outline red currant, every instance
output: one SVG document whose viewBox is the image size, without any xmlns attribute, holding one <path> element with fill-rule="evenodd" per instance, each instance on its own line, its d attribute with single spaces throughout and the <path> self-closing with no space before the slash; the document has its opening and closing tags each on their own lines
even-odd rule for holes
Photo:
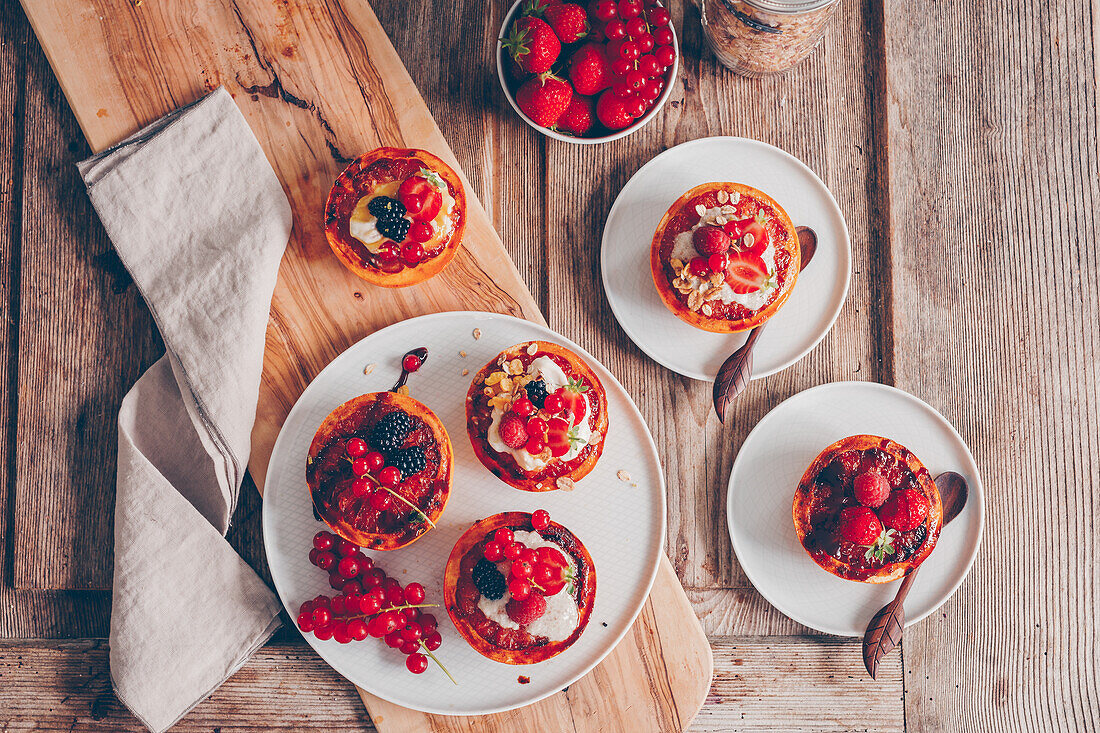
<svg viewBox="0 0 1100 733">
<path fill-rule="evenodd" d="M 352 492 L 356 497 L 360 497 L 364 496 L 370 492 L 373 486 L 372 482 L 364 476 L 361 476 L 353 481 L 351 488 Z"/>
<path fill-rule="evenodd" d="M 313 601 L 307 601 L 302 603 L 299 609 L 299 614 L 311 614 L 315 607 Z"/>
<path fill-rule="evenodd" d="M 377 618 L 382 619 L 386 627 L 386 632 L 387 634 L 398 629 L 402 622 L 402 617 L 396 611 L 387 611 Z"/>
<path fill-rule="evenodd" d="M 615 58 L 611 63 L 611 71 L 617 76 L 622 77 L 629 73 L 633 68 L 633 63 L 627 59 L 619 58 Z"/>
<path fill-rule="evenodd" d="M 484 555 L 485 559 L 491 562 L 499 562 L 503 557 L 503 551 L 501 543 L 494 540 L 486 543 L 484 550 Z"/>
<path fill-rule="evenodd" d="M 379 488 L 370 496 L 370 504 L 372 508 L 379 512 L 383 512 L 391 508 L 393 502 L 392 497 L 389 493 L 383 489 Z"/>
<path fill-rule="evenodd" d="M 636 17 L 626 23 L 626 31 L 635 41 L 640 36 L 648 31 L 648 27 L 644 18 L 640 17 Z"/>
<path fill-rule="evenodd" d="M 418 652 L 420 647 L 417 641 L 413 640 L 406 640 L 402 637 L 400 632 L 398 632 L 398 636 L 401 640 L 398 648 L 401 653 L 407 656 Z"/>
<path fill-rule="evenodd" d="M 430 223 L 426 222 L 417 222 L 410 227 L 408 235 L 410 239 L 417 243 L 423 243 L 427 242 L 432 238 L 434 231 Z"/>
<path fill-rule="evenodd" d="M 635 40 L 638 44 L 640 51 L 644 54 L 651 52 L 655 45 L 655 39 L 653 35 L 647 32 L 640 35 Z"/>
<path fill-rule="evenodd" d="M 406 666 L 409 671 L 414 674 L 420 674 L 426 671 L 428 664 L 428 660 L 425 655 L 417 653 L 412 653 L 406 659 Z"/>
<path fill-rule="evenodd" d="M 545 450 L 545 442 L 540 436 L 530 435 L 524 447 L 526 451 L 532 455 L 539 455 Z"/>
<path fill-rule="evenodd" d="M 352 464 L 352 470 L 354 475 L 359 476 L 366 476 L 370 471 L 368 463 L 366 459 L 362 457 L 355 459 Z"/>
<path fill-rule="evenodd" d="M 346 597 L 342 595 L 338 595 L 333 598 L 332 603 L 331 610 L 334 615 L 339 616 L 345 615 L 347 612 Z"/>
<path fill-rule="evenodd" d="M 403 356 L 402 365 L 403 370 L 410 372 L 416 372 L 420 367 L 422 363 L 421 358 L 416 354 L 410 353 Z"/>
<path fill-rule="evenodd" d="M 333 568 L 329 574 L 329 583 L 331 588 L 335 590 L 340 590 L 346 581 L 344 577 L 340 575 L 337 568 Z"/>
<path fill-rule="evenodd" d="M 437 628 L 437 620 L 435 616 L 431 614 L 423 614 L 420 618 L 419 622 L 425 634 L 429 634 Z"/>
<path fill-rule="evenodd" d="M 384 465 L 385 460 L 383 454 L 379 452 L 370 452 L 364 457 L 370 471 L 376 471 L 382 468 Z"/>
<path fill-rule="evenodd" d="M 544 403 L 544 409 L 551 414 L 556 414 L 561 412 L 564 407 L 564 401 L 560 394 L 556 393 L 546 396 Z"/>
<path fill-rule="evenodd" d="M 639 93 L 640 97 L 647 102 L 652 102 L 658 98 L 662 90 L 662 85 L 659 79 L 650 79 Z"/>
<path fill-rule="evenodd" d="M 547 423 L 542 419 L 538 417 L 532 417 L 527 424 L 527 431 L 529 435 L 545 435 L 547 431 Z"/>
<path fill-rule="evenodd" d="M 351 437 L 346 444 L 346 451 L 349 456 L 353 458 L 357 458 L 367 452 L 367 444 L 363 439 L 356 437 Z"/>
<path fill-rule="evenodd" d="M 660 46 L 669 46 L 673 43 L 674 35 L 672 30 L 667 27 L 655 29 L 653 34 L 656 44 Z"/>
<path fill-rule="evenodd" d="M 405 618 L 409 621 L 416 621 L 420 614 L 420 610 L 417 608 L 406 608 L 402 610 L 402 612 Z"/>
<path fill-rule="evenodd" d="M 336 622 L 333 626 L 333 639 L 340 644 L 347 644 L 352 640 L 350 635 L 348 632 L 347 624 L 343 622 Z"/>
<path fill-rule="evenodd" d="M 333 534 L 327 531 L 322 530 L 315 535 L 313 540 L 313 544 L 316 549 L 323 551 L 330 550 L 333 546 L 335 538 Z"/>
<path fill-rule="evenodd" d="M 372 589 L 382 584 L 386 578 L 385 572 L 379 568 L 373 568 L 373 569 L 364 574 L 362 580 L 365 589 Z"/>
<path fill-rule="evenodd" d="M 720 273 L 725 271 L 728 264 L 728 256 L 724 253 L 718 253 L 712 255 L 707 259 L 707 263 L 711 271 Z"/>
<path fill-rule="evenodd" d="M 421 584 L 414 582 L 408 584 L 404 590 L 404 599 L 407 604 L 419 604 L 423 602 L 426 596 L 424 588 Z"/>
<path fill-rule="evenodd" d="M 519 415 L 521 417 L 528 417 L 536 411 L 534 404 L 526 397 L 520 397 L 512 406 L 512 411 Z"/>
<path fill-rule="evenodd" d="M 329 609 L 325 608 L 318 608 L 313 611 L 312 618 L 315 627 L 323 627 L 328 625 L 332 619 L 332 615 Z"/>
<path fill-rule="evenodd" d="M 375 638 L 382 638 L 396 630 L 395 628 L 389 628 L 386 623 L 383 614 L 375 617 L 368 622 L 368 631 L 369 635 Z"/>
<path fill-rule="evenodd" d="M 405 600 L 404 591 L 398 584 L 396 587 L 391 587 L 387 588 L 385 594 L 386 602 L 395 606 L 403 604 Z"/>
<path fill-rule="evenodd" d="M 409 623 L 401 632 L 402 638 L 407 641 L 415 641 L 421 638 L 422 634 L 422 630 L 419 624 L 413 623 Z"/>
<path fill-rule="evenodd" d="M 607 38 L 611 40 L 615 40 L 622 39 L 627 33 L 627 28 L 623 21 L 618 19 L 614 19 L 608 22 L 604 30 L 604 33 Z"/>
<path fill-rule="evenodd" d="M 360 569 L 358 561 L 353 557 L 343 557 L 338 564 L 338 571 L 341 576 L 346 579 L 356 578 L 359 575 Z"/>
<path fill-rule="evenodd" d="M 403 245 L 401 249 L 401 256 L 405 263 L 411 266 L 417 264 L 422 261 L 424 254 L 423 249 L 418 242 L 413 241 Z"/>
<path fill-rule="evenodd" d="M 510 571 L 511 576 L 515 578 L 530 578 L 533 572 L 533 568 L 531 564 L 525 560 L 517 560 L 512 562 Z"/>
<path fill-rule="evenodd" d="M 440 634 L 436 632 L 425 634 L 422 640 L 425 647 L 430 651 L 435 651 L 441 646 L 442 638 Z"/>
<path fill-rule="evenodd" d="M 361 600 L 361 587 L 358 582 L 353 580 L 346 583 L 343 590 L 345 601 L 345 605 L 348 613 L 354 614 L 359 611 Z"/>
<path fill-rule="evenodd" d="M 325 551 L 323 552 L 319 552 L 315 563 L 317 567 L 323 570 L 330 570 L 336 563 L 336 557 L 331 551 Z"/>
<path fill-rule="evenodd" d="M 390 488 L 396 487 L 401 482 L 401 473 L 399 469 L 393 466 L 387 466 L 379 472 L 378 481 L 384 486 Z"/>
<path fill-rule="evenodd" d="M 692 259 L 689 265 L 689 270 L 691 274 L 697 277 L 707 277 L 711 273 L 707 260 L 701 257 L 697 257 Z"/>
<path fill-rule="evenodd" d="M 642 3 L 638 0 L 620 0 L 617 7 L 619 17 L 626 19 L 630 19 L 635 18 L 642 13 Z"/>
<path fill-rule="evenodd" d="M 399 649 L 404 642 L 399 632 L 396 631 L 385 636 L 385 642 L 390 648 Z"/>
<path fill-rule="evenodd" d="M 647 54 L 640 57 L 637 63 L 638 67 L 638 71 L 646 77 L 653 77 L 659 74 L 661 67 L 654 55 Z"/>
<path fill-rule="evenodd" d="M 514 534 L 512 530 L 506 527 L 502 527 L 494 531 L 493 539 L 495 540 L 503 546 L 505 546 L 514 542 Z"/>
<path fill-rule="evenodd" d="M 646 109 L 645 101 L 641 97 L 633 96 L 625 102 L 625 109 L 629 115 L 636 118 L 640 117 L 645 113 Z"/>
<path fill-rule="evenodd" d="M 359 606 L 360 612 L 369 615 L 374 615 L 380 611 L 380 603 L 376 596 L 372 594 L 365 594 L 359 600 Z"/>
<path fill-rule="evenodd" d="M 312 548 L 309 552 L 309 561 L 312 565 L 317 566 L 318 558 L 321 551 L 316 549 L 317 548 Z"/>
<path fill-rule="evenodd" d="M 362 619 L 357 618 L 349 621 L 347 627 L 348 633 L 354 640 L 361 641 L 366 639 L 368 635 L 367 626 L 366 622 Z"/>
<path fill-rule="evenodd" d="M 613 0 L 602 0 L 596 4 L 593 12 L 594 16 L 601 21 L 609 21 L 616 17 L 618 13 L 616 2 Z"/>
<path fill-rule="evenodd" d="M 301 613 L 297 618 L 297 627 L 303 632 L 311 632 L 314 628 L 314 623 L 311 613 Z"/>
<path fill-rule="evenodd" d="M 424 197 L 416 193 L 407 193 L 403 196 L 399 196 L 401 202 L 406 208 L 408 214 L 417 214 L 423 209 L 425 204 Z"/>
<path fill-rule="evenodd" d="M 314 629 L 314 634 L 316 638 L 323 641 L 327 641 L 333 637 L 333 630 L 329 625 L 324 627 L 318 627 Z"/>
<path fill-rule="evenodd" d="M 519 578 L 511 578 L 508 583 L 508 590 L 512 597 L 517 600 L 523 600 L 529 596 L 531 591 L 531 587 L 529 581 Z"/>
<path fill-rule="evenodd" d="M 506 559 L 510 560 L 514 560 L 519 557 L 520 553 L 522 552 L 523 546 L 517 542 L 513 542 L 503 546 L 503 553 Z"/>
<path fill-rule="evenodd" d="M 312 602 L 314 608 L 329 608 L 331 603 L 331 599 L 329 597 L 322 594 L 315 597 Z"/>
<path fill-rule="evenodd" d="M 549 526 L 550 518 L 549 512 L 543 509 L 539 509 L 532 513 L 531 520 L 533 528 L 537 531 L 545 530 Z"/>
<path fill-rule="evenodd" d="M 632 40 L 627 40 L 620 45 L 619 52 L 619 56 L 624 59 L 633 60 L 637 59 L 640 54 L 640 50 L 637 43 Z"/>
<path fill-rule="evenodd" d="M 639 70 L 634 70 L 629 72 L 625 79 L 626 85 L 630 88 L 631 92 L 635 92 L 643 87 L 647 80 L 646 74 Z"/>
<path fill-rule="evenodd" d="M 656 7 L 649 11 L 648 16 L 649 21 L 655 26 L 667 26 L 671 19 L 667 9 L 660 7 Z"/>
<path fill-rule="evenodd" d="M 674 64 L 676 56 L 674 49 L 670 46 L 664 45 L 663 46 L 659 46 L 653 54 L 655 59 L 662 67 L 667 68 Z"/>
<path fill-rule="evenodd" d="M 399 248 L 393 241 L 386 241 L 375 255 L 381 265 L 393 265 L 398 262 L 400 257 Z"/>
<path fill-rule="evenodd" d="M 628 98 L 633 95 L 633 90 L 631 88 L 625 81 L 621 81 L 614 84 L 611 90 L 611 92 L 615 97 L 623 99 Z"/>
<path fill-rule="evenodd" d="M 537 561 L 538 557 L 537 552 L 534 548 L 525 548 L 522 551 L 519 557 L 520 560 L 533 566 Z"/>
</svg>

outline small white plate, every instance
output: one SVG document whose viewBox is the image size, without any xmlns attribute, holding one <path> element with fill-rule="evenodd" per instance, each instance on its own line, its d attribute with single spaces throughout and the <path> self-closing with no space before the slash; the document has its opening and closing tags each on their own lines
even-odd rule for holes
<svg viewBox="0 0 1100 733">
<path fill-rule="evenodd" d="M 928 616 L 951 596 L 969 572 L 983 535 L 984 503 L 982 484 L 972 454 L 955 429 L 936 410 L 912 395 L 885 385 L 867 382 L 841 382 L 822 385 L 794 395 L 769 412 L 748 435 L 737 456 L 730 476 L 727 499 L 727 519 L 733 546 L 743 570 L 763 597 L 787 616 L 804 625 L 833 635 L 861 637 L 873 615 L 896 595 L 897 583 L 871 584 L 841 579 L 820 568 L 804 550 L 795 533 L 792 515 L 793 494 L 805 470 L 821 450 L 841 438 L 857 434 L 873 434 L 893 439 L 912 450 L 934 476 L 950 470 L 963 475 L 969 486 L 968 500 L 960 515 L 943 528 L 936 546 L 923 565 L 905 603 L 907 626 Z"/>
<path fill-rule="evenodd" d="M 692 141 L 669 149 L 650 160 L 625 185 L 611 208 L 604 228 L 601 255 L 602 282 L 612 310 L 627 335 L 651 358 L 673 371 L 695 379 L 713 381 L 723 361 L 745 341 L 747 334 L 719 334 L 698 329 L 677 318 L 662 302 L 653 283 L 649 263 L 651 239 L 662 216 L 681 195 L 694 186 L 711 181 L 732 181 L 755 187 L 771 196 L 787 211 L 796 226 L 809 226 L 818 234 L 818 248 L 811 263 L 801 274 L 787 302 L 769 321 L 754 350 L 754 378 L 767 377 L 793 364 L 814 348 L 830 330 L 847 296 L 850 270 L 850 243 L 846 222 L 832 194 L 814 172 L 787 152 L 762 142 L 739 137 L 711 137 Z"/>
<path fill-rule="evenodd" d="M 597 573 L 597 591 L 591 620 L 578 642 L 558 656 L 535 665 L 513 666 L 492 661 L 475 652 L 457 632 L 444 608 L 433 609 L 444 641 L 436 654 L 458 680 L 457 687 L 432 663 L 424 674 L 414 676 L 405 669 L 403 656 L 375 638 L 344 645 L 303 636 L 337 672 L 373 694 L 405 707 L 431 713 L 458 715 L 488 714 L 527 705 L 562 690 L 598 664 L 628 631 L 649 594 L 663 548 L 665 529 L 665 488 L 657 451 L 644 421 L 622 385 L 588 353 L 568 339 L 531 322 L 489 313 L 453 312 L 418 317 L 381 329 L 351 347 L 326 367 L 305 390 L 284 423 L 270 461 L 263 505 L 264 543 L 273 579 L 282 601 L 294 619 L 301 603 L 321 593 L 332 595 L 326 575 L 307 561 L 313 535 L 325 526 L 314 519 L 305 477 L 305 456 L 316 429 L 331 410 L 353 396 L 390 388 L 400 372 L 400 357 L 409 349 L 424 345 L 430 350 L 427 361 L 409 380 L 410 394 L 430 407 L 443 422 L 455 450 L 453 491 L 437 527 L 409 546 L 390 552 L 367 552 L 392 578 L 424 584 L 429 604 L 441 602 L 445 563 L 456 541 L 474 521 L 502 511 L 547 509 L 553 519 L 572 530 L 591 553 Z M 466 431 L 465 395 L 476 372 L 505 348 L 532 339 L 550 340 L 570 348 L 590 365 L 603 384 L 609 402 L 609 428 L 603 453 L 595 469 L 570 492 L 530 493 L 515 489 L 493 476 L 474 456 Z M 630 473 L 630 481 L 621 481 L 616 475 L 621 469 Z M 363 374 L 367 364 L 377 364 L 369 375 Z M 529 684 L 519 684 L 519 675 L 531 678 Z"/>
</svg>

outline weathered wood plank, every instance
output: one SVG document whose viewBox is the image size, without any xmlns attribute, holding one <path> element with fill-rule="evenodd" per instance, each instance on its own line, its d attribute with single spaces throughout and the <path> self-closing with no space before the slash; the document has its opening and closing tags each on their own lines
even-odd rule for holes
<svg viewBox="0 0 1100 733">
<path fill-rule="evenodd" d="M 36 41 L 26 45 L 26 96 L 22 142 L 26 164 L 23 176 L 19 275 L 18 356 L 13 557 L 15 587 L 26 589 L 110 588 L 117 411 L 124 393 L 162 350 L 146 306 L 118 260 L 86 196 L 74 164 L 91 153 Z"/>
<path fill-rule="evenodd" d="M 1058 2 L 979 3 L 952 0 L 934 4 L 907 2 L 886 4 L 886 17 L 897 384 L 940 408 L 973 448 L 987 488 L 987 531 L 972 574 L 945 608 L 905 634 L 906 720 L 912 730 L 1094 730 L 1100 727 L 1100 680 L 1095 619 L 1100 606 L 1100 504 L 1100 256 L 1097 251 L 1099 187 L 1095 4 Z"/>
</svg>

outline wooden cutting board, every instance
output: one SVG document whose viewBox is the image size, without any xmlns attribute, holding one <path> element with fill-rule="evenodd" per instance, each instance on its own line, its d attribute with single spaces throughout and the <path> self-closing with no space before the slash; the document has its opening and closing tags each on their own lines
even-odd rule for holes
<svg viewBox="0 0 1100 733">
<path fill-rule="evenodd" d="M 23 0 L 24 8 L 93 151 L 101 151 L 151 121 L 221 85 L 234 96 L 284 186 L 294 212 L 294 228 L 273 297 L 250 470 L 261 489 L 273 443 L 290 408 L 312 378 L 346 347 L 383 326 L 424 313 L 469 309 L 506 313 L 543 323 L 542 316 L 409 75 L 370 7 L 361 0 L 240 0 L 236 2 L 97 0 Z M 668 560 L 663 557 L 651 596 L 630 633 L 598 668 L 560 694 L 517 711 L 475 718 L 432 716 L 398 707 L 359 691 L 380 731 L 551 730 L 683 730 L 698 711 L 709 687 L 713 667 L 709 645 Z M 420 147 L 436 153 L 458 171 L 470 196 L 464 247 L 443 274 L 419 286 L 400 290 L 376 289 L 347 272 L 330 252 L 321 227 L 321 211 L 330 184 L 350 158 L 380 145 Z"/>
</svg>

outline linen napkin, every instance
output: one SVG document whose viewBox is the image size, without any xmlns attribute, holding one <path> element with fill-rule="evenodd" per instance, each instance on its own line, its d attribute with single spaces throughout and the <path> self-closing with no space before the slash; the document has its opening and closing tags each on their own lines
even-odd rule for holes
<svg viewBox="0 0 1100 733">
<path fill-rule="evenodd" d="M 161 331 L 166 352 L 128 392 L 120 408 L 110 655 L 111 678 L 118 698 L 152 731 L 164 731 L 233 674 L 278 628 L 279 600 L 225 540 L 250 453 L 250 435 L 255 416 L 271 297 L 292 221 L 289 203 L 260 146 L 228 92 L 222 88 L 161 119 L 111 149 L 78 164 L 91 199 L 121 259 L 145 299 Z"/>
</svg>

